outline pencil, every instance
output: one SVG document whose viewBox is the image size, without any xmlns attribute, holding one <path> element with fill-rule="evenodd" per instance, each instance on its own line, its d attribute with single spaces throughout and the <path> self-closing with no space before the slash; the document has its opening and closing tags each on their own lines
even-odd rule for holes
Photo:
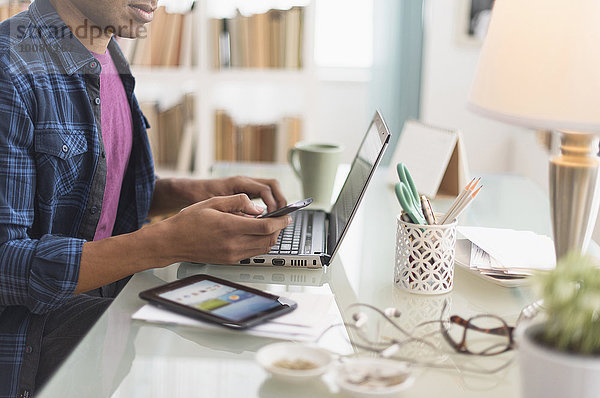
<svg viewBox="0 0 600 398">
<path fill-rule="evenodd" d="M 475 198 L 479 192 L 483 187 L 483 185 L 476 190 L 466 198 L 465 202 L 459 207 L 455 210 L 455 214 L 452 215 L 451 220 L 452 220 L 459 217 Z"/>
<path fill-rule="evenodd" d="M 458 196 L 452 204 L 446 213 L 442 218 L 440 224 L 445 224 L 449 217 L 454 211 L 458 205 L 462 203 L 462 202 L 469 194 L 475 186 L 479 183 L 480 179 L 473 178 L 471 181 Z"/>
</svg>

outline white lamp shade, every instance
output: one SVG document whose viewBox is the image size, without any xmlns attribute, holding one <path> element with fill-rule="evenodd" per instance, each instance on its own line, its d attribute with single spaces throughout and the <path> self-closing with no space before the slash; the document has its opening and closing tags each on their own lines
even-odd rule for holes
<svg viewBox="0 0 600 398">
<path fill-rule="evenodd" d="M 486 38 L 482 47 L 478 66 L 469 99 L 470 108 L 481 114 L 506 122 L 539 129 L 571 130 L 583 132 L 600 132 L 600 0 L 496 0 Z"/>
</svg>

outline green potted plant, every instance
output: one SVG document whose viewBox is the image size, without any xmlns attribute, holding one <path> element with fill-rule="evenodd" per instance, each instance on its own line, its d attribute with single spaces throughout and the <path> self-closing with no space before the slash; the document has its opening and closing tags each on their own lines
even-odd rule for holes
<svg viewBox="0 0 600 398">
<path fill-rule="evenodd" d="M 528 398 L 577 397 L 600 397 L 600 269 L 591 258 L 572 254 L 558 262 L 556 269 L 538 277 L 538 285 L 546 316 L 542 322 L 530 323 L 520 328 L 519 349 L 519 358 L 523 391 L 523 396 Z"/>
</svg>

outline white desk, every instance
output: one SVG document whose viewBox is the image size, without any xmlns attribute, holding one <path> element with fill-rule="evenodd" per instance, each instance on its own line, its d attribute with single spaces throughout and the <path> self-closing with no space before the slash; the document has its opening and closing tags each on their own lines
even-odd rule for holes
<svg viewBox="0 0 600 398">
<path fill-rule="evenodd" d="M 40 397 L 72 396 L 89 397 L 187 397 L 191 396 L 222 397 L 303 397 L 340 395 L 330 377 L 316 383 L 297 386 L 280 383 L 270 378 L 254 361 L 254 351 L 272 340 L 222 332 L 212 332 L 173 326 L 159 326 L 131 320 L 131 315 L 145 303 L 137 297 L 139 292 L 185 275 L 207 270 L 174 264 L 164 269 L 137 274 L 52 379 Z M 454 291 L 446 295 L 429 297 L 402 293 L 393 284 L 396 217 L 400 209 L 393 192 L 385 182 L 385 170 L 380 170 L 369 189 L 340 252 L 326 272 L 305 270 L 299 274 L 287 273 L 283 269 L 245 268 L 250 276 L 263 275 L 257 286 L 263 288 L 283 278 L 296 280 L 279 286 L 286 291 L 312 291 L 322 289 L 311 285 L 330 285 L 340 310 L 357 301 L 373 304 L 381 308 L 395 306 L 402 311 L 402 321 L 413 323 L 437 318 L 444 302 L 448 303 L 451 313 L 466 317 L 478 313 L 494 313 L 513 324 L 522 307 L 534 299 L 528 288 L 502 288 L 461 271 L 456 271 Z M 461 224 L 527 229 L 550 235 L 549 209 L 547 196 L 529 180 L 516 176 L 484 176 L 485 188 L 463 219 Z M 411 389 L 403 393 L 402 397 L 515 397 L 520 396 L 518 366 L 514 362 L 506 369 L 492 376 L 472 376 L 449 370 L 424 369 Z M 294 200 L 300 191 L 294 178 L 288 177 L 282 184 L 290 194 L 288 200 Z M 435 202 L 436 210 L 443 211 L 449 206 L 450 200 Z M 482 366 L 495 366 L 497 359 L 478 361 Z M 465 356 L 452 356 L 456 362 L 473 360 Z M 510 358 L 514 353 L 508 353 L 502 358 Z M 244 173 L 253 171 L 245 167 Z"/>
</svg>

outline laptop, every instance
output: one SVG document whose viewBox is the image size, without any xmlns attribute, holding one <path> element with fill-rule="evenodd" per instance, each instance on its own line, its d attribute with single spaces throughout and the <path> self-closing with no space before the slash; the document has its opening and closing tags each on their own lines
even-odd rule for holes
<svg viewBox="0 0 600 398">
<path fill-rule="evenodd" d="M 339 194 L 329 213 L 319 210 L 303 209 L 290 214 L 294 221 L 280 233 L 277 243 L 268 254 L 257 256 L 242 260 L 237 264 L 311 268 L 320 268 L 330 264 L 337 252 L 362 199 L 369 183 L 389 143 L 391 135 L 387 126 L 380 112 L 376 111 L 374 116 L 352 163 L 349 173 Z"/>
</svg>

